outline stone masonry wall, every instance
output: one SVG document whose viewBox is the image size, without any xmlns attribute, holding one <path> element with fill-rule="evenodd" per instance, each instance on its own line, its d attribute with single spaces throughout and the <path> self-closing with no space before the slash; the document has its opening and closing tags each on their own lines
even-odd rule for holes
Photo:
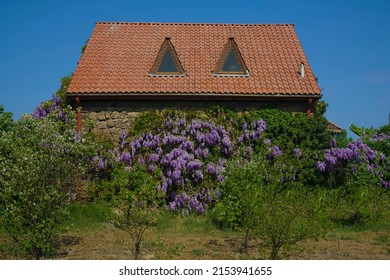
<svg viewBox="0 0 390 280">
<path fill-rule="evenodd" d="M 94 128 L 96 132 L 114 141 L 118 141 L 119 136 L 121 132 L 125 132 L 129 130 L 134 120 L 139 113 L 140 112 L 115 111 L 99 111 L 97 112 L 83 112 L 83 121 L 91 120 L 94 124 Z"/>
</svg>

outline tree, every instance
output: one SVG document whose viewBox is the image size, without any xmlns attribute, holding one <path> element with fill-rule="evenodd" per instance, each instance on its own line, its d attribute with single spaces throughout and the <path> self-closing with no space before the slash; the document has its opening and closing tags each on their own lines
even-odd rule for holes
<svg viewBox="0 0 390 280">
<path fill-rule="evenodd" d="M 160 206 L 162 197 L 162 193 L 156 190 L 156 186 L 158 183 L 157 179 L 144 168 L 146 167 L 136 163 L 128 173 L 122 166 L 113 171 L 114 180 L 113 184 L 120 184 L 120 190 L 119 194 L 116 198 L 116 204 L 119 210 L 119 211 L 114 220 L 114 225 L 120 229 L 126 231 L 130 236 L 133 241 L 133 245 L 134 259 L 138 259 L 140 254 L 141 246 L 146 230 L 157 221 L 160 214 Z"/>
<path fill-rule="evenodd" d="M 24 257 L 38 259 L 52 255 L 55 251 L 54 243 L 57 239 L 59 231 L 59 222 L 65 217 L 64 206 L 73 198 L 76 181 L 84 169 L 85 142 L 75 134 L 73 122 L 63 122 L 58 120 L 58 110 L 54 110 L 45 117 L 37 118 L 31 115 L 25 115 L 0 137 L 0 226 L 12 238 L 19 253 Z M 69 116 L 73 113 L 68 111 Z"/>
<path fill-rule="evenodd" d="M 226 180 L 221 184 L 220 189 L 222 193 L 221 199 L 217 203 L 214 212 L 217 218 L 222 222 L 244 232 L 243 247 L 246 253 L 248 249 L 249 237 L 256 237 L 260 240 L 261 247 L 268 247 L 268 258 L 277 259 L 281 248 L 287 245 L 292 245 L 298 241 L 306 238 L 311 235 L 317 234 L 314 224 L 316 211 L 313 205 L 314 197 L 310 192 L 310 188 L 304 186 L 301 181 L 297 181 L 297 171 L 301 165 L 302 167 L 299 150 L 295 152 L 297 158 L 292 158 L 287 154 L 283 155 L 277 147 L 264 148 L 260 153 L 247 162 L 235 163 L 228 165 L 226 173 Z"/>
<path fill-rule="evenodd" d="M 4 106 L 0 105 L 0 137 L 2 131 L 7 131 L 11 126 L 13 122 L 12 115 L 12 113 L 8 112 L 4 112 Z"/>
</svg>

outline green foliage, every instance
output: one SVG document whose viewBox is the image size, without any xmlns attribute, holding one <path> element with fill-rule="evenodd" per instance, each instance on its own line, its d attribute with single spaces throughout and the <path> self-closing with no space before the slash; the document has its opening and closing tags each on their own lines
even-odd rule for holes
<svg viewBox="0 0 390 280">
<path fill-rule="evenodd" d="M 380 133 L 384 133 L 388 135 L 390 135 L 390 124 L 386 125 L 385 125 L 379 128 L 378 131 Z"/>
<path fill-rule="evenodd" d="M 263 198 L 262 219 L 260 226 L 256 228 L 256 233 L 262 241 L 259 248 L 269 248 L 268 258 L 272 259 L 276 259 L 280 258 L 280 250 L 284 247 L 290 247 L 296 243 L 310 237 L 314 237 L 320 234 L 321 229 L 317 223 L 318 219 L 318 214 L 311 209 L 313 205 L 313 200 L 311 200 L 310 192 L 302 186 L 293 186 L 284 191 L 273 191 L 273 193 L 266 193 Z"/>
<path fill-rule="evenodd" d="M 218 120 L 222 123 L 226 123 L 227 120 L 234 119 L 234 118 L 237 119 L 237 117 L 239 114 L 235 112 L 236 111 L 232 108 L 229 108 L 217 106 L 210 106 L 210 107 L 206 109 L 206 115 L 210 118 Z"/>
<path fill-rule="evenodd" d="M 310 150 L 322 150 L 330 147 L 331 135 L 327 128 L 329 122 L 321 115 L 315 114 L 314 117 L 309 118 L 303 113 L 294 113 L 282 111 L 278 109 L 262 109 L 260 110 L 248 112 L 240 117 L 249 122 L 258 119 L 263 119 L 267 125 L 267 129 L 265 133 L 267 138 L 271 139 L 273 143 L 277 145 L 283 150 L 287 150 L 296 147 L 301 147 Z M 240 124 L 240 119 L 236 121 Z"/>
<path fill-rule="evenodd" d="M 128 233 L 134 242 L 134 259 L 138 259 L 140 252 L 140 247 L 146 230 L 152 225 L 156 223 L 159 217 L 162 194 L 155 189 L 159 179 L 155 177 L 147 172 L 146 168 L 137 163 L 129 173 L 122 168 L 119 171 L 116 183 L 120 185 L 120 190 L 118 195 L 116 198 L 116 205 L 118 208 L 118 213 L 114 220 L 114 225 Z"/>
<path fill-rule="evenodd" d="M 85 51 L 89 41 L 89 38 L 82 47 L 81 52 L 82 55 Z"/>
<path fill-rule="evenodd" d="M 319 217 L 320 209 L 315 207 L 315 198 L 308 187 L 304 187 L 300 181 L 296 180 L 296 176 L 301 160 L 292 158 L 287 155 L 277 157 L 270 160 L 266 155 L 265 150 L 250 161 L 237 164 L 231 163 L 228 167 L 226 173 L 226 179 L 220 187 L 223 197 L 217 202 L 214 212 L 216 219 L 244 232 L 244 251 L 248 249 L 249 236 L 258 236 L 262 241 L 261 245 L 269 249 L 269 258 L 274 259 L 279 258 L 279 251 L 284 246 L 291 245 L 300 240 L 316 235 L 320 232 L 320 228 L 316 223 Z"/>
<path fill-rule="evenodd" d="M 325 191 L 328 198 L 326 205 L 322 205 L 326 209 L 329 220 L 333 222 L 336 225 L 350 226 L 361 225 L 372 225 L 384 221 L 389 218 L 389 194 L 390 196 L 389 190 L 379 187 L 379 179 L 374 173 L 368 172 L 365 166 L 361 165 L 356 172 L 346 173 L 343 184 L 339 185 L 339 187 L 331 190 Z"/>
<path fill-rule="evenodd" d="M 214 219 L 223 227 L 230 227 L 243 232 L 244 247 L 247 251 L 250 238 L 255 237 L 261 240 L 262 248 L 266 248 L 269 258 L 279 258 L 281 249 L 293 245 L 298 241 L 321 234 L 325 228 L 345 224 L 365 224 L 381 219 L 389 213 L 386 209 L 388 195 L 378 191 L 379 179 L 369 172 L 365 163 L 357 166 L 358 172 L 353 172 L 345 165 L 331 173 L 319 173 L 315 166 L 324 158 L 324 150 L 330 151 L 333 136 L 328 130 L 328 122 L 324 116 L 327 104 L 319 102 L 313 117 L 307 118 L 306 114 L 285 112 L 275 109 L 267 109 L 241 113 L 226 108 L 212 107 L 202 114 L 191 111 L 170 110 L 146 112 L 136 119 L 130 137 L 122 139 L 122 148 L 113 153 L 118 160 L 105 170 L 107 175 L 100 185 L 100 193 L 110 200 L 123 201 L 119 216 L 121 220 L 117 225 L 128 231 L 133 236 L 137 258 L 143 233 L 150 224 L 146 213 L 159 213 L 157 203 L 165 204 L 159 200 L 153 204 L 140 202 L 136 197 L 144 197 L 144 193 L 138 193 L 145 177 L 154 178 L 155 182 L 151 184 L 148 193 L 154 197 L 156 188 L 161 182 L 164 166 L 156 164 L 157 170 L 150 173 L 146 171 L 146 167 L 137 165 L 129 171 L 131 165 L 119 164 L 121 155 L 131 150 L 125 147 L 136 138 L 140 145 L 132 162 L 142 162 L 146 165 L 148 157 L 152 151 L 142 144 L 149 134 L 167 135 L 172 132 L 164 129 L 170 126 L 176 128 L 174 135 L 190 138 L 179 123 L 201 122 L 205 120 L 221 126 L 227 131 L 235 150 L 229 155 L 221 155 L 220 148 L 216 146 L 208 147 L 208 155 L 204 158 L 200 158 L 203 167 L 218 162 L 221 158 L 229 161 L 225 175 L 225 181 L 220 185 L 205 172 L 201 181 L 196 184 L 184 184 L 165 195 L 166 202 L 172 202 L 172 197 L 181 192 L 192 195 L 204 189 L 211 190 L 219 189 L 223 195 L 215 202 L 215 195 L 211 194 L 212 201 L 206 210 L 211 209 Z M 256 141 L 238 137 L 260 119 L 264 120 L 267 128 Z M 347 147 L 349 139 L 345 133 L 336 137 L 336 142 L 342 147 Z M 271 152 L 276 146 L 282 151 L 282 155 L 271 157 Z M 134 203 L 141 205 L 154 205 L 148 212 L 143 207 L 135 207 Z M 163 155 L 171 148 L 161 145 Z M 186 170 L 182 170 L 181 175 L 188 180 Z M 184 199 L 179 196 L 176 202 L 183 204 Z M 201 128 L 200 133 L 206 132 L 208 128 Z"/>
<path fill-rule="evenodd" d="M 318 109 L 319 113 L 314 114 L 314 116 L 308 119 L 305 113 L 294 113 L 282 111 L 278 109 L 263 109 L 242 113 L 237 113 L 228 109 L 217 107 L 211 108 L 208 112 L 208 117 L 216 117 L 220 123 L 226 123 L 230 120 L 238 130 L 244 121 L 249 123 L 255 120 L 261 119 L 265 121 L 267 126 L 264 137 L 269 139 L 283 151 L 290 151 L 295 148 L 299 147 L 305 154 L 312 154 L 316 151 L 320 152 L 324 149 L 330 148 L 332 136 L 328 129 L 328 122 L 323 115 L 327 104 L 322 102 L 316 102 L 317 106 L 323 109 Z"/>
<path fill-rule="evenodd" d="M 13 117 L 12 113 L 8 112 L 4 112 L 4 106 L 0 105 L 0 138 L 2 132 L 5 131 L 9 130 L 13 122 L 12 115 Z"/>
<path fill-rule="evenodd" d="M 261 217 L 260 215 L 262 206 L 261 203 L 261 197 L 265 188 L 265 163 L 258 163 L 251 162 L 243 166 L 238 166 L 234 163 L 230 163 L 225 174 L 227 178 L 220 188 L 222 192 L 222 196 L 215 206 L 213 212 L 217 221 L 221 224 L 228 225 L 236 229 L 241 229 L 244 233 L 245 237 L 243 242 L 244 250 L 248 250 L 248 244 L 250 235 L 261 224 Z"/>
<path fill-rule="evenodd" d="M 348 137 L 347 131 L 344 128 L 341 132 L 341 133 L 335 135 L 334 138 L 336 141 L 338 147 L 345 148 L 347 147 L 348 143 L 352 141 L 352 138 Z"/>
<path fill-rule="evenodd" d="M 163 126 L 163 119 L 160 114 L 156 111 L 146 111 L 139 115 L 134 121 L 133 126 L 132 124 L 131 134 L 136 135 L 138 135 L 147 131 L 151 131 L 154 132 L 156 131 Z"/>
<path fill-rule="evenodd" d="M 315 115 L 318 116 L 324 116 L 326 112 L 328 105 L 325 101 L 319 100 L 320 101 L 316 101 L 315 106 Z"/>
<path fill-rule="evenodd" d="M 166 193 L 168 202 L 172 201 L 171 193 L 179 194 L 184 192 L 191 197 L 204 190 L 215 190 L 216 177 L 209 174 L 205 169 L 210 164 L 215 166 L 220 160 L 232 157 L 237 159 L 248 158 L 249 153 L 259 153 L 264 147 L 263 138 L 271 139 L 271 146 L 277 145 L 287 154 L 292 157 L 294 149 L 300 148 L 304 158 L 300 163 L 295 175 L 302 184 L 313 186 L 320 185 L 324 180 L 322 176 L 318 176 L 315 166 L 321 149 L 330 147 L 331 137 L 327 129 L 327 122 L 325 118 L 318 114 L 311 118 L 302 113 L 295 113 L 285 112 L 275 109 L 266 109 L 243 113 L 234 111 L 230 109 L 215 106 L 210 108 L 204 113 L 178 110 L 148 111 L 141 114 L 135 119 L 132 129 L 122 142 L 121 147 L 112 153 L 111 160 L 109 155 L 104 154 L 104 148 L 101 157 L 104 162 L 108 158 L 111 163 L 104 165 L 104 169 L 100 172 L 104 180 L 95 185 L 92 193 L 109 201 L 114 198 L 120 190 L 115 178 L 121 178 L 116 175 L 115 162 L 120 161 L 121 156 L 131 152 L 132 141 L 145 142 L 148 135 L 159 135 L 160 139 L 166 135 L 174 134 L 176 136 L 185 138 L 194 142 L 194 150 L 198 148 L 207 148 L 207 157 L 201 158 L 203 170 L 202 171 L 203 177 L 200 183 L 191 183 L 192 174 L 185 170 L 181 170 L 181 176 L 185 178 L 185 184 Z M 207 121 L 223 128 L 229 136 L 234 150 L 231 155 L 222 154 L 220 145 L 200 147 L 198 141 L 178 124 L 183 120 L 188 124 L 201 121 Z M 255 122 L 263 118 L 266 122 L 267 128 L 262 134 L 261 140 L 252 141 L 247 138 L 242 144 L 238 137 L 247 131 L 245 127 L 251 128 Z M 140 145 L 131 162 L 141 161 L 145 162 L 150 154 L 156 152 Z M 167 119 L 171 122 L 172 127 L 176 128 L 176 132 L 170 131 L 167 127 Z M 165 147 L 160 143 L 163 153 L 169 152 L 172 147 Z M 202 128 L 199 134 L 208 132 L 207 128 Z"/>
<path fill-rule="evenodd" d="M 37 119 L 29 115 L 23 116 L 21 120 L 14 123 L 10 130 L 4 133 L 0 140 L 0 225 L 13 239 L 17 248 L 24 257 L 37 259 L 49 256 L 55 252 L 54 244 L 59 232 L 58 224 L 65 217 L 64 205 L 74 197 L 76 182 L 85 170 L 83 158 L 86 152 L 86 141 L 75 136 L 73 123 L 64 123 L 57 120 L 58 112 L 54 111 L 45 118 Z"/>
<path fill-rule="evenodd" d="M 78 216 L 90 217 L 89 222 L 98 223 L 110 220 L 119 228 L 127 232 L 134 241 L 134 259 L 138 258 L 145 231 L 159 220 L 163 206 L 169 202 L 170 196 L 184 190 L 190 196 L 205 190 L 220 190 L 223 196 L 216 200 L 216 194 L 210 192 L 210 207 L 215 206 L 211 211 L 214 218 L 221 226 L 243 232 L 244 250 L 248 250 L 250 238 L 256 237 L 269 258 L 280 258 L 281 249 L 293 245 L 298 241 L 318 235 L 324 227 L 374 224 L 379 221 L 389 220 L 389 190 L 379 188 L 379 178 L 367 170 L 366 162 L 356 165 L 356 173 L 342 165 L 332 173 L 320 174 L 316 169 L 316 164 L 322 156 L 324 150 L 330 148 L 332 136 L 327 129 L 328 123 L 324 116 L 328 104 L 317 102 L 315 112 L 311 118 L 302 113 L 291 113 L 273 109 L 268 109 L 239 113 L 233 110 L 216 106 L 210 108 L 204 113 L 177 110 L 151 111 L 143 113 L 135 120 L 129 139 L 124 139 L 122 150 L 102 143 L 93 135 L 87 132 L 83 135 L 75 134 L 75 114 L 57 98 L 39 105 L 33 116 L 24 116 L 20 121 L 12 122 L 12 114 L 8 113 L 0 106 L 0 228 L 12 237 L 18 253 L 27 258 L 49 257 L 54 253 L 61 227 L 82 229 L 87 222 Z M 188 123 L 195 119 L 209 121 L 225 129 L 235 147 L 239 147 L 230 155 L 222 155 L 219 146 L 208 147 L 208 155 L 202 158 L 202 168 L 228 158 L 228 164 L 221 167 L 226 169 L 224 182 L 216 183 L 217 176 L 209 174 L 204 170 L 202 180 L 196 183 L 190 183 L 190 173 L 183 169 L 182 176 L 189 180 L 176 189 L 163 195 L 155 188 L 163 182 L 163 167 L 158 164 L 153 172 L 144 165 L 137 163 L 130 166 L 120 161 L 124 148 L 131 140 L 151 132 L 163 134 L 167 115 L 174 123 L 183 117 Z M 92 197 L 108 201 L 115 206 L 115 213 L 101 211 L 92 204 L 84 206 L 73 204 L 66 207 L 75 196 L 75 187 L 80 177 L 91 179 L 86 184 Z M 388 126 L 377 129 L 365 129 L 352 126 L 352 130 L 374 149 L 389 156 L 389 140 L 375 142 L 373 136 L 390 131 Z M 266 123 L 267 128 L 256 141 L 241 140 L 236 136 L 242 134 L 244 125 L 248 126 L 262 118 Z M 63 100 L 72 76 L 61 79 L 61 87 L 55 94 Z M 133 163 L 142 158 L 146 160 L 152 151 L 141 145 Z M 340 147 L 347 147 L 348 139 L 345 133 L 335 137 Z M 91 168 L 86 160 L 95 158 L 102 163 L 103 169 Z M 198 230 L 203 228 L 191 218 L 198 216 L 190 214 L 185 221 Z M 271 152 L 277 145 L 282 154 L 271 156 Z M 203 255 L 202 249 L 193 249 L 192 254 L 198 256 Z M 381 174 L 389 173 L 389 167 L 384 166 Z M 67 212 L 71 213 L 68 220 L 62 224 Z M 168 151 L 170 147 L 160 146 Z"/>
<path fill-rule="evenodd" d="M 72 79 L 73 75 L 74 74 L 70 74 L 70 75 L 62 77 L 60 80 L 60 88 L 56 91 L 55 95 L 61 98 L 61 99 L 64 103 L 65 104 L 66 97 L 66 93 Z"/>
<path fill-rule="evenodd" d="M 353 132 L 358 136 L 363 139 L 365 140 L 369 140 L 370 137 L 377 132 L 377 130 L 371 127 L 372 128 L 367 128 L 359 127 L 353 124 L 351 124 L 350 129 Z"/>
</svg>

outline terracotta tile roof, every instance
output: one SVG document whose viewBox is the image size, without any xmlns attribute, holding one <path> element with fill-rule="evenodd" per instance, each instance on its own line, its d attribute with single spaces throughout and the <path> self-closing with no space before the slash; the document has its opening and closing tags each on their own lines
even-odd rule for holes
<svg viewBox="0 0 390 280">
<path fill-rule="evenodd" d="M 97 23 L 86 48 L 80 60 L 68 90 L 68 95 L 135 94 L 157 93 L 164 94 L 246 94 L 304 96 L 321 97 L 321 92 L 307 60 L 294 28 L 293 24 L 215 24 L 171 23 L 112 23 L 101 22 Z M 215 68 L 229 37 L 233 37 L 249 71 L 250 76 L 213 76 L 212 72 Z M 151 69 L 162 44 L 166 37 L 170 37 L 173 45 L 186 74 L 185 76 L 149 76 Z M 305 64 L 305 74 L 303 78 L 299 75 L 301 62 Z"/>
</svg>

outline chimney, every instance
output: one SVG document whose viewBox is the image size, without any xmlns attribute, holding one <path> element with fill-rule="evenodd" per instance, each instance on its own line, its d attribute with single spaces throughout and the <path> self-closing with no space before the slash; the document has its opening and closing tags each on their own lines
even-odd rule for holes
<svg viewBox="0 0 390 280">
<path fill-rule="evenodd" d="M 305 77 L 305 66 L 303 62 L 301 62 L 300 67 L 300 77 L 303 78 Z"/>
</svg>

